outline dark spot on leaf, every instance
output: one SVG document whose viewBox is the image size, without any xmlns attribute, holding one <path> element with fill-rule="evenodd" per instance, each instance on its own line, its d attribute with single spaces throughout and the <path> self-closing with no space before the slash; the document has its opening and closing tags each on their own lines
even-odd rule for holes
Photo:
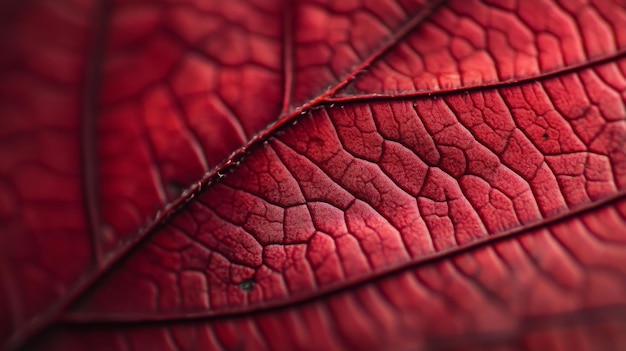
<svg viewBox="0 0 626 351">
<path fill-rule="evenodd" d="M 546 140 L 548 139 L 548 134 L 546 133 L 545 132 L 542 136 L 543 139 Z"/>
<path fill-rule="evenodd" d="M 239 285 L 240 289 L 246 292 L 247 292 L 251 291 L 254 287 L 256 283 L 253 279 L 249 279 L 242 281 Z"/>
<path fill-rule="evenodd" d="M 313 137 L 310 139 L 310 143 L 314 145 L 320 146 L 324 146 L 324 140 L 318 137 Z"/>
<path fill-rule="evenodd" d="M 176 182 L 169 182 L 167 186 L 167 190 L 168 192 L 171 197 L 176 197 L 184 190 L 184 186 Z"/>
</svg>

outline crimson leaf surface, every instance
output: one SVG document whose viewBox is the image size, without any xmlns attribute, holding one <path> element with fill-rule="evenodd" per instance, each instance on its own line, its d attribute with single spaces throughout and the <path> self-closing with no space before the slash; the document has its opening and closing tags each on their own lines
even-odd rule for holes
<svg viewBox="0 0 626 351">
<path fill-rule="evenodd" d="M 6 349 L 68 350 L 331 349 L 602 349 L 626 347 L 626 5 L 621 1 L 507 1 L 503 0 L 399 1 L 252 1 L 34 0 L 3 3 L 0 42 L 0 212 L 2 259 L 0 274 L 0 339 Z"/>
</svg>

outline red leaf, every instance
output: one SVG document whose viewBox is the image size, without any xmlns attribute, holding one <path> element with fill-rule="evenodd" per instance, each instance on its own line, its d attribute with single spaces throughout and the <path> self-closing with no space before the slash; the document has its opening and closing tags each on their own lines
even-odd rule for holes
<svg viewBox="0 0 626 351">
<path fill-rule="evenodd" d="M 319 0 L 285 1 L 120 1 L 98 5 L 85 1 L 36 1 L 3 5 L 0 63 L 0 217 L 4 260 L 0 276 L 0 337 L 6 348 L 134 350 L 213 349 L 608 349 L 626 345 L 626 236 L 626 60 L 626 5 L 618 1 L 599 0 L 577 5 L 572 1 L 419 1 L 327 2 Z"/>
</svg>

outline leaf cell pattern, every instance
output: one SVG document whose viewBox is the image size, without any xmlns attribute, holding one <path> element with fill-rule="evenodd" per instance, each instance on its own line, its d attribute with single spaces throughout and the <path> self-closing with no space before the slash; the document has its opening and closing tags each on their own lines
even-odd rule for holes
<svg viewBox="0 0 626 351">
<path fill-rule="evenodd" d="M 622 193 L 626 182 L 626 121 L 619 117 L 625 111 L 617 90 L 603 82 L 600 72 L 617 69 L 619 62 L 539 82 L 512 87 L 416 100 L 343 105 L 320 109 L 284 131 L 246 159 L 240 167 L 204 193 L 128 261 L 85 304 L 90 312 L 192 312 L 236 309 L 301 294 L 312 295 L 320 289 L 358 279 L 401 265 L 544 221 L 590 203 Z M 584 92 L 589 88 L 605 97 L 616 96 L 609 106 L 619 111 L 614 118 L 601 111 L 606 108 Z M 582 93 L 564 101 L 560 99 L 565 88 Z M 248 279 L 257 282 L 251 291 L 243 291 L 239 286 Z M 121 298 L 135 293 L 146 298 L 142 300 Z"/>
<path fill-rule="evenodd" d="M 626 345 L 624 266 L 626 146 L 626 5 L 620 1 L 322 1 L 112 1 L 36 1 L 1 5 L 0 75 L 0 213 L 2 258 L 0 280 L 0 339 L 7 349 L 77 350 L 310 349 L 606 349 Z"/>
</svg>

